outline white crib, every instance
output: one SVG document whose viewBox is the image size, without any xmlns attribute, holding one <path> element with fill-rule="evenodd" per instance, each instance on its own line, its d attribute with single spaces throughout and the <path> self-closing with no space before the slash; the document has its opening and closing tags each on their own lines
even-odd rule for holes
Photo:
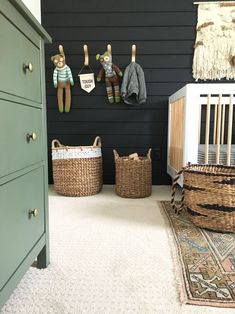
<svg viewBox="0 0 235 314">
<path fill-rule="evenodd" d="M 176 173 L 189 162 L 194 163 L 216 164 L 235 165 L 235 136 L 233 128 L 233 117 L 234 113 L 233 108 L 234 104 L 235 84 L 231 83 L 212 83 L 208 84 L 200 83 L 195 83 L 186 85 L 169 97 L 168 128 L 167 172 L 171 177 L 175 177 Z M 182 186 L 182 177 L 179 183 Z"/>
</svg>

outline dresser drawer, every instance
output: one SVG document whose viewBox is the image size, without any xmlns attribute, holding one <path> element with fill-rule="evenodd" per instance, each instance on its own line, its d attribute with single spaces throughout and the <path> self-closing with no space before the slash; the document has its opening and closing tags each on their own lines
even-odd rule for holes
<svg viewBox="0 0 235 314">
<path fill-rule="evenodd" d="M 42 161 L 44 157 L 42 129 L 42 110 L 37 108 L 30 107 L 6 101 L 0 99 L 0 124 L 1 128 L 0 137 L 1 156 L 0 169 L 0 178 L 15 171 L 36 163 Z M 34 132 L 36 135 L 36 139 L 27 138 L 27 134 L 32 135 Z"/>
<path fill-rule="evenodd" d="M 7 280 L 14 272 L 26 256 L 44 233 L 44 184 L 43 167 L 41 167 L 1 186 L 0 187 L 0 245 L 1 249 L 0 264 L 0 289 L 3 287 Z M 33 214 L 28 213 L 32 210 L 34 210 L 35 218 Z M 33 209 L 38 209 L 38 213 Z"/>
<path fill-rule="evenodd" d="M 1 71 L 0 82 L 0 91 L 15 95 L 25 99 L 31 100 L 38 103 L 38 106 L 41 106 L 42 99 L 41 95 L 40 62 L 40 53 L 39 48 L 34 45 L 28 38 L 0 13 L 0 36 L 2 44 L 1 45 L 1 50 L 0 67 Z M 32 68 L 28 69 L 24 68 L 31 63 Z"/>
</svg>

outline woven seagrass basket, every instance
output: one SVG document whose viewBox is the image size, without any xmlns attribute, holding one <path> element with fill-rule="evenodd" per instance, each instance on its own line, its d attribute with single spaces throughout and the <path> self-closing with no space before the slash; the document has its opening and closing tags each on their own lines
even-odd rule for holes
<svg viewBox="0 0 235 314">
<path fill-rule="evenodd" d="M 196 164 L 192 165 L 189 165 L 182 170 L 184 181 L 182 198 L 180 207 L 178 209 L 174 204 L 174 196 L 172 199 L 173 208 L 180 212 L 184 207 L 187 211 L 190 219 L 196 226 L 217 231 L 230 232 L 235 232 L 235 167 L 219 165 L 205 165 Z M 174 179 L 174 184 L 177 182 Z"/>
<path fill-rule="evenodd" d="M 116 179 L 116 185 L 115 190 L 117 195 L 126 198 L 143 198 L 151 195 L 152 191 L 152 166 L 150 153 L 151 155 L 151 149 L 150 148 L 146 157 L 138 157 L 138 160 L 134 160 L 128 156 L 124 156 L 120 157 L 116 150 L 113 150 L 114 154 L 115 161 Z"/>
<path fill-rule="evenodd" d="M 63 146 L 56 138 L 52 142 L 52 159 L 53 171 L 54 187 L 57 193 L 68 196 L 84 196 L 93 195 L 101 191 L 103 182 L 102 177 L 103 176 L 102 169 L 102 163 L 101 142 L 100 137 L 96 137 L 92 146 Z"/>
</svg>

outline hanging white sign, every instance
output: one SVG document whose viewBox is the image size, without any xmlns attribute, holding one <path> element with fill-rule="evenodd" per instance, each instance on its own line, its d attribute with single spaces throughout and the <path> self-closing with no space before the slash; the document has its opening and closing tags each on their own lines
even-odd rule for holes
<svg viewBox="0 0 235 314">
<path fill-rule="evenodd" d="M 80 74 L 78 75 L 80 79 L 80 84 L 82 89 L 86 91 L 88 93 L 89 93 L 95 88 L 95 84 L 94 73 L 88 73 L 84 74 Z"/>
</svg>

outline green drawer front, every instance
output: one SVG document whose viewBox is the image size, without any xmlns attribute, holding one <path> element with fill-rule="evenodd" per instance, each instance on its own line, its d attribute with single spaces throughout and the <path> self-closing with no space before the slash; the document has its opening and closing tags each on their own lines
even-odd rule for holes
<svg viewBox="0 0 235 314">
<path fill-rule="evenodd" d="M 7 281 L 36 243 L 44 232 L 44 199 L 43 166 L 1 186 L 0 187 L 0 253 L 0 291 Z M 39 209 L 37 217 L 29 216 L 29 211 L 36 208 Z"/>
<path fill-rule="evenodd" d="M 0 67 L 1 71 L 0 82 L 0 91 L 15 95 L 38 103 L 37 106 L 41 106 L 41 102 L 40 61 L 40 50 L 28 39 L 10 22 L 0 13 L 0 27 L 1 49 Z M 24 64 L 28 64 L 31 63 L 34 71 L 24 70 Z"/>
<path fill-rule="evenodd" d="M 44 154 L 42 147 L 43 147 L 42 127 L 42 109 L 35 108 L 5 101 L 0 99 L 0 124 L 1 128 L 0 137 L 0 145 L 1 149 L 0 158 L 0 178 L 11 173 L 43 160 Z M 36 140 L 27 140 L 27 134 L 32 134 L 34 131 L 36 134 Z"/>
</svg>

